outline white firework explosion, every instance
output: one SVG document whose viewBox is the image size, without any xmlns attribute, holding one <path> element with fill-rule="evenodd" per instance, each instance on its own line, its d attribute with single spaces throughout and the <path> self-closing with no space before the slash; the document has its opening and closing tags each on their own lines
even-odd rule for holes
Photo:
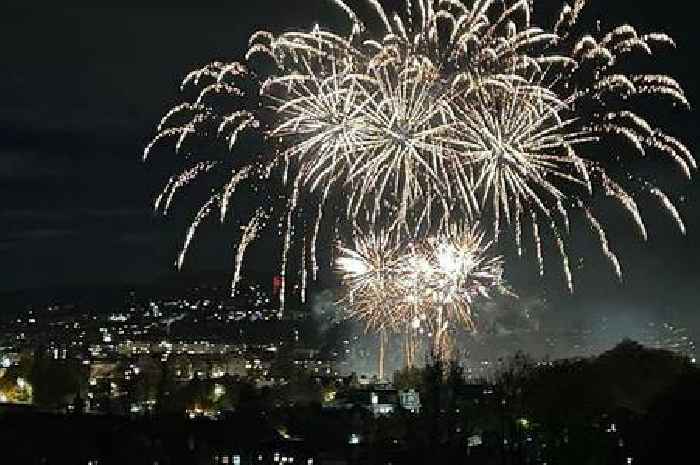
<svg viewBox="0 0 700 465">
<path fill-rule="evenodd" d="M 636 197 L 650 193 L 685 231 L 681 217 L 669 196 L 648 180 L 630 183 L 631 175 L 613 179 L 618 157 L 605 156 L 608 145 L 623 142 L 639 155 L 659 155 L 676 164 L 687 178 L 697 167 L 688 149 L 641 113 L 639 102 L 650 98 L 687 108 L 688 102 L 680 84 L 662 74 L 632 74 L 625 71 L 625 59 L 639 59 L 650 67 L 654 62 L 648 58 L 662 48 L 676 46 L 667 34 L 641 34 L 628 24 L 603 34 L 577 36 L 578 20 L 586 1 L 576 0 L 572 7 L 565 5 L 556 24 L 549 28 L 535 25 L 531 2 L 524 0 L 405 0 L 406 11 L 388 14 L 377 0 L 367 0 L 377 18 L 365 23 L 343 0 L 329 0 L 349 17 L 351 32 L 344 34 L 316 28 L 279 34 L 259 31 L 252 36 L 246 63 L 213 63 L 186 76 L 182 89 L 199 88 L 191 100 L 167 112 L 144 156 L 165 139 L 172 139 L 189 164 L 167 184 L 156 206 L 167 211 L 175 193 L 196 178 L 223 172 L 226 178 L 199 211 L 187 235 L 179 265 L 200 223 L 217 208 L 223 221 L 236 193 L 244 187 L 258 195 L 260 205 L 272 206 L 276 200 L 263 185 L 270 182 L 285 194 L 283 227 L 282 276 L 286 276 L 289 252 L 294 244 L 304 242 L 302 279 L 305 287 L 307 255 L 314 278 L 317 270 L 317 242 L 321 229 L 336 229 L 342 236 L 363 227 L 384 228 L 401 242 L 420 234 L 449 234 L 455 224 L 492 221 L 495 240 L 509 227 L 520 252 L 525 225 L 529 226 L 542 274 L 542 227 L 548 228 L 562 260 L 569 289 L 573 288 L 567 248 L 570 215 L 581 210 L 619 276 L 622 270 L 592 200 L 601 191 L 629 213 L 644 239 L 648 235 Z M 233 151 L 217 158 L 205 149 L 199 158 L 190 148 L 213 137 L 224 142 Z M 257 60 L 272 62 L 273 72 L 253 72 Z M 240 152 L 243 147 L 254 147 L 254 156 Z M 282 287 L 280 313 L 284 307 L 286 289 Z M 313 212 L 300 220 L 300 209 Z M 373 22 L 383 31 L 373 33 Z M 293 237 L 295 229 L 305 240 Z"/>
</svg>

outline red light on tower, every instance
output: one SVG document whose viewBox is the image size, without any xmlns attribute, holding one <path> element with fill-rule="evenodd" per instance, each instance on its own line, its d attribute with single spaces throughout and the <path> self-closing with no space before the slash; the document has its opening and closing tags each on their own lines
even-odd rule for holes
<svg viewBox="0 0 700 465">
<path fill-rule="evenodd" d="M 273 289 L 273 295 L 275 296 L 279 295 L 280 291 L 281 288 L 284 282 L 284 277 L 280 276 L 274 276 L 272 281 Z"/>
</svg>

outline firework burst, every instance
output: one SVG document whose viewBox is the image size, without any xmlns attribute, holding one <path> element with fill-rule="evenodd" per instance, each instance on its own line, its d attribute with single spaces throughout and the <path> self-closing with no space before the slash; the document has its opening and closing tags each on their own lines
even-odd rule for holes
<svg viewBox="0 0 700 465">
<path fill-rule="evenodd" d="M 529 230 L 542 274 L 544 242 L 550 237 L 560 255 L 568 287 L 574 290 L 567 248 L 570 215 L 582 212 L 618 275 L 623 271 L 592 200 L 602 192 L 629 214 L 644 240 L 648 234 L 637 198 L 644 193 L 657 200 L 684 232 L 682 219 L 671 198 L 652 182 L 627 175 L 615 180 L 611 167 L 619 164 L 608 147 L 629 146 L 627 153 L 662 157 L 677 165 L 682 175 L 689 178 L 697 166 L 688 149 L 641 112 L 638 103 L 652 98 L 670 105 L 689 107 L 680 83 L 663 74 L 628 74 L 623 63 L 632 58 L 651 68 L 650 56 L 676 45 L 666 34 L 643 34 L 627 24 L 605 33 L 579 35 L 578 19 L 587 2 L 580 0 L 565 6 L 552 27 L 536 26 L 531 2 L 526 0 L 406 0 L 404 12 L 388 13 L 377 0 L 366 0 L 376 17 L 365 21 L 342 0 L 330 0 L 349 20 L 349 33 L 336 33 L 319 28 L 275 34 L 262 31 L 252 35 L 245 63 L 213 63 L 186 76 L 182 90 L 196 89 L 191 100 L 175 107 L 165 115 L 143 156 L 164 140 L 171 140 L 188 165 L 168 182 L 156 205 L 167 212 L 176 193 L 196 179 L 223 173 L 225 178 L 194 218 L 178 262 L 180 266 L 199 224 L 215 210 L 224 221 L 238 191 L 244 188 L 258 196 L 260 206 L 278 202 L 269 192 L 282 192 L 282 277 L 286 275 L 290 249 L 302 243 L 302 279 L 306 279 L 307 254 L 314 278 L 318 269 L 316 253 L 319 230 L 334 229 L 343 237 L 359 229 L 383 229 L 400 244 L 418 237 L 450 237 L 456 223 L 491 222 L 495 241 L 507 232 L 514 238 L 519 254 L 525 246 L 523 230 Z M 356 244 L 354 260 L 372 268 L 377 257 L 363 255 L 388 241 L 377 236 L 365 244 Z M 213 157 L 211 149 L 195 153 L 201 139 L 222 141 L 230 151 Z M 243 233 L 246 246 L 259 229 L 255 214 Z M 414 314 L 383 312 L 388 319 L 413 318 Z M 394 289 L 382 286 L 385 301 L 393 302 Z M 470 312 L 458 306 L 449 311 L 464 319 Z M 381 328 L 392 324 L 371 320 L 371 327 Z M 237 256 L 236 277 L 246 247 Z M 349 284 L 367 281 L 371 271 Z M 284 307 L 286 289 L 282 287 L 280 313 Z M 252 155 L 245 155 L 244 147 L 256 147 Z"/>
<path fill-rule="evenodd" d="M 360 235 L 356 236 L 353 248 L 339 247 L 339 256 L 336 260 L 336 267 L 340 275 L 345 295 L 342 302 L 348 310 L 348 316 L 365 322 L 369 330 L 395 330 L 405 323 L 406 316 L 401 314 L 401 303 L 405 298 L 403 276 L 401 269 L 401 251 L 386 233 Z"/>
<path fill-rule="evenodd" d="M 349 316 L 364 321 L 369 329 L 383 331 L 426 332 L 432 342 L 434 354 L 447 359 L 450 349 L 451 334 L 457 327 L 474 328 L 473 303 L 480 298 L 490 298 L 494 292 L 506 292 L 503 283 L 503 263 L 501 257 L 489 255 L 492 243 L 485 240 L 485 235 L 476 228 L 452 227 L 448 232 L 399 245 L 386 234 L 356 235 L 354 248 L 341 248 L 336 264 L 346 296 L 342 300 Z"/>
</svg>

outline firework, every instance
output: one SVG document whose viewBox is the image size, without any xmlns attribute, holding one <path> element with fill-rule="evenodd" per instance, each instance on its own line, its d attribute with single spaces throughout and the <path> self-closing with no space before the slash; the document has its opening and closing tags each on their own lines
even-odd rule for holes
<svg viewBox="0 0 700 465">
<path fill-rule="evenodd" d="M 357 235 L 354 249 L 340 248 L 341 255 L 336 262 L 346 296 L 342 301 L 350 316 L 364 321 L 369 329 L 384 331 L 405 330 L 409 333 L 424 328 L 432 341 L 434 354 L 445 358 L 449 352 L 450 335 L 458 326 L 474 329 L 473 304 L 477 298 L 490 298 L 492 293 L 503 291 L 503 263 L 501 257 L 489 255 L 491 244 L 477 228 L 452 227 L 450 231 L 399 246 L 385 233 L 377 235 Z"/>
<path fill-rule="evenodd" d="M 188 165 L 168 182 L 156 205 L 167 212 L 175 193 L 196 178 L 223 172 L 227 180 L 216 188 L 195 217 L 178 260 L 180 266 L 199 224 L 217 208 L 223 221 L 237 190 L 244 188 L 258 196 L 260 206 L 281 203 L 282 277 L 286 277 L 290 251 L 297 245 L 302 245 L 302 280 L 307 280 L 307 246 L 310 252 L 311 276 L 316 277 L 318 231 L 334 228 L 342 237 L 362 228 L 382 228 L 400 244 L 419 236 L 450 237 L 456 223 L 491 223 L 495 241 L 508 231 L 521 254 L 530 229 L 541 275 L 545 271 L 542 250 L 549 236 L 559 252 L 568 287 L 573 290 L 567 247 L 571 214 L 586 218 L 618 275 L 623 271 L 593 203 L 600 192 L 627 212 L 644 240 L 648 235 L 637 199 L 641 193 L 655 197 L 684 232 L 683 221 L 671 198 L 650 180 L 640 180 L 627 174 L 616 180 L 610 167 L 620 164 L 608 147 L 629 146 L 627 153 L 663 157 L 676 165 L 683 176 L 690 177 L 697 164 L 686 147 L 637 110 L 639 101 L 652 98 L 687 108 L 688 102 L 680 84 L 664 74 L 628 74 L 622 65 L 629 57 L 651 66 L 649 56 L 676 44 L 665 33 L 642 34 L 628 24 L 597 35 L 577 35 L 584 0 L 565 5 L 556 23 L 550 27 L 535 25 L 531 2 L 524 0 L 426 0 L 406 1 L 405 11 L 389 14 L 377 0 L 366 0 L 376 17 L 366 22 L 342 0 L 329 0 L 350 20 L 350 32 L 344 35 L 319 28 L 275 34 L 263 30 L 252 35 L 245 63 L 213 63 L 186 76 L 182 90 L 196 89 L 191 100 L 171 109 L 160 122 L 157 135 L 144 151 L 145 158 L 160 142 L 170 139 Z M 377 265 L 364 254 L 385 240 L 377 238 L 357 246 L 354 264 Z M 415 315 L 397 310 L 383 313 L 386 322 L 371 320 L 369 325 L 379 329 Z M 192 151 L 213 138 L 222 142 L 231 152 Z M 244 240 L 247 245 L 259 228 L 250 226 Z M 458 306 L 449 311 L 464 319 L 468 312 Z M 356 288 L 354 294 L 369 299 L 368 289 Z M 285 287 L 280 292 L 280 313 L 284 310 Z M 241 148 L 255 146 L 255 154 L 245 154 Z M 391 303 L 395 293 L 381 288 Z"/>
<path fill-rule="evenodd" d="M 380 233 L 365 235 L 356 235 L 354 248 L 339 247 L 340 256 L 336 259 L 336 266 L 340 275 L 345 296 L 341 301 L 348 309 L 348 316 L 364 321 L 369 329 L 381 331 L 388 330 L 395 330 L 404 324 L 407 316 L 400 313 L 405 296 L 403 292 L 405 288 L 404 275 L 402 268 L 400 248 L 391 240 L 389 234 Z"/>
<path fill-rule="evenodd" d="M 244 257 L 248 247 L 250 244 L 256 237 L 260 228 L 264 226 L 263 222 L 266 218 L 266 214 L 260 208 L 258 210 L 248 224 L 242 228 L 243 233 L 240 241 L 237 247 L 237 251 L 235 259 L 235 268 L 234 277 L 232 283 L 231 295 L 235 295 L 237 286 L 241 278 L 241 271 Z"/>
<path fill-rule="evenodd" d="M 412 296 L 410 302 L 418 302 L 421 314 L 416 323 L 426 324 L 433 343 L 433 353 L 445 358 L 449 356 L 451 335 L 458 326 L 475 329 L 473 305 L 478 298 L 488 299 L 496 292 L 505 292 L 503 281 L 503 258 L 489 254 L 492 243 L 486 241 L 484 233 L 479 232 L 478 227 L 466 228 L 453 227 L 450 231 L 427 239 L 417 244 L 407 258 L 405 271 L 408 288 L 405 293 Z"/>
</svg>

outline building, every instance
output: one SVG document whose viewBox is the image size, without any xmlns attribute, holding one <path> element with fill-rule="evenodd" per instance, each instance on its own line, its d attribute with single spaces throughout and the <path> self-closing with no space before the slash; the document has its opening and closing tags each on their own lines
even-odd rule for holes
<svg viewBox="0 0 700 465">
<path fill-rule="evenodd" d="M 421 405 L 420 398 L 420 394 L 413 389 L 409 390 L 401 391 L 399 393 L 399 398 L 400 406 L 404 409 L 416 414 L 420 413 Z"/>
<path fill-rule="evenodd" d="M 351 389 L 342 394 L 338 395 L 324 404 L 324 409 L 339 410 L 349 410 L 355 408 L 363 408 L 370 411 L 375 417 L 392 414 L 401 409 L 408 411 L 415 414 L 419 413 L 421 406 L 419 393 L 413 389 L 404 391 L 400 391 L 388 384 L 381 384 Z"/>
</svg>

